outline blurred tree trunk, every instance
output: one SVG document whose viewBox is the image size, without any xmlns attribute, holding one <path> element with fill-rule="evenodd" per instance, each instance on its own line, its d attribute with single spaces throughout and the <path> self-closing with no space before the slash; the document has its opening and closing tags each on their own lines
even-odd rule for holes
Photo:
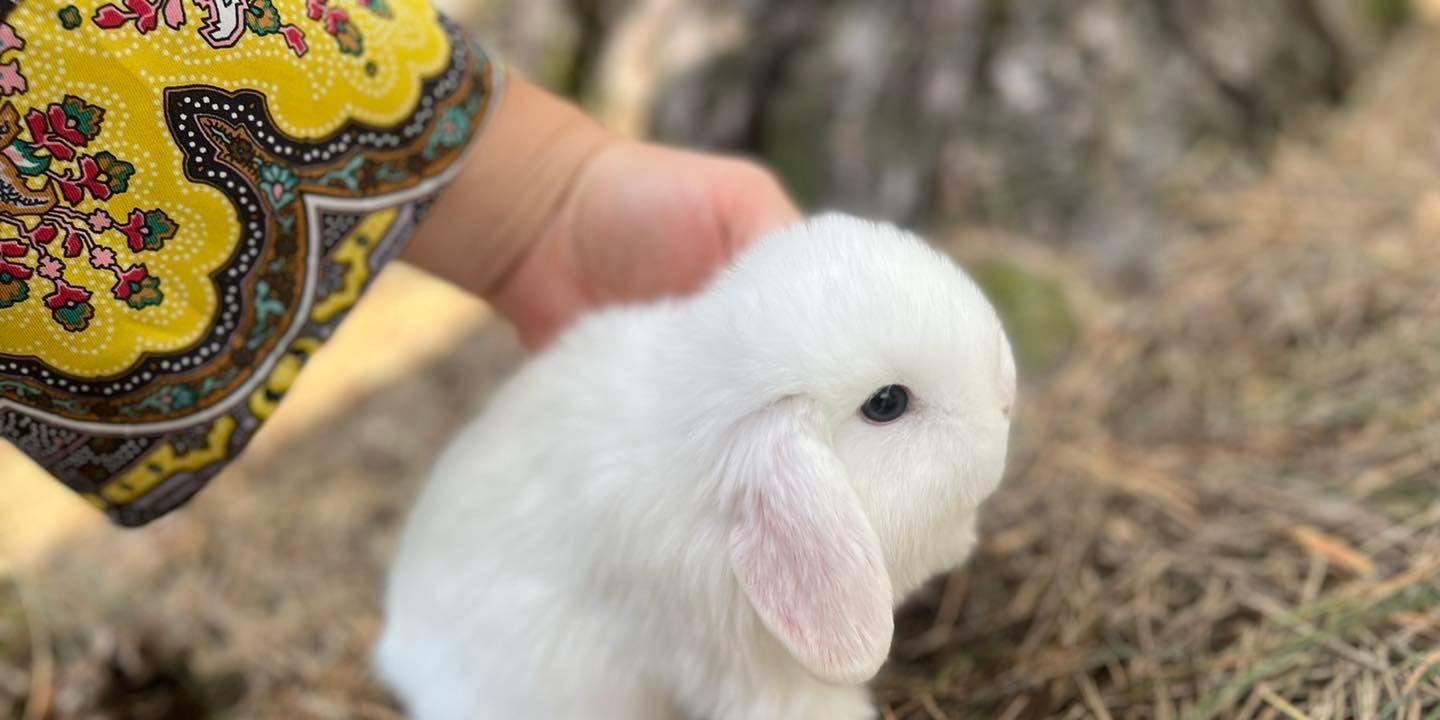
<svg viewBox="0 0 1440 720">
<path fill-rule="evenodd" d="M 1408 14 L 1402 0 L 488 0 L 441 0 L 516 66 L 553 88 L 575 95 L 617 129 L 677 143 L 751 154 L 775 166 L 802 201 L 812 208 L 835 208 L 921 225 L 964 220 L 1006 224 L 1051 242 L 1082 242 L 1111 271 L 1142 270 L 1147 248 L 1164 239 L 1172 181 L 1186 158 L 1209 150 L 1261 159 L 1270 138 L 1298 109 L 1340 101 L 1354 76 Z"/>
</svg>

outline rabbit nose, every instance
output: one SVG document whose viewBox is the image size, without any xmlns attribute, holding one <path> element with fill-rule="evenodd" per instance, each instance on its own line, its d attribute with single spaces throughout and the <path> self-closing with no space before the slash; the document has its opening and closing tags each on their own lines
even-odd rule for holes
<svg viewBox="0 0 1440 720">
<path fill-rule="evenodd" d="M 1011 379 L 1001 385 L 1000 392 L 1000 401 L 1002 414 L 1008 420 L 1012 418 L 1013 411 L 1018 399 L 1018 389 L 1013 379 Z"/>
<path fill-rule="evenodd" d="M 1010 419 L 1018 397 L 1017 371 L 1014 359 L 1008 340 L 1002 331 L 998 334 L 1000 346 L 1000 360 L 997 380 L 1002 409 L 1005 419 Z"/>
</svg>

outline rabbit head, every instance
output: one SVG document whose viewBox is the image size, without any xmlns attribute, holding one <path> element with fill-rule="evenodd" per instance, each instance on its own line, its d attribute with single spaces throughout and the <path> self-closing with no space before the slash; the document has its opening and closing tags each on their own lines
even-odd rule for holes
<svg viewBox="0 0 1440 720">
<path fill-rule="evenodd" d="M 685 365 L 702 369 L 686 379 L 685 398 L 704 398 L 693 409 L 690 437 L 722 438 L 714 488 L 728 523 L 729 564 L 744 595 L 767 630 L 814 675 L 836 682 L 857 682 L 873 676 L 889 653 L 895 604 L 927 578 L 964 560 L 973 542 L 975 509 L 1000 483 L 1017 380 L 1010 345 L 990 303 L 963 270 L 923 241 L 896 228 L 839 215 L 825 215 L 774 233 L 741 254 L 725 274 L 694 300 L 697 357 Z"/>
</svg>

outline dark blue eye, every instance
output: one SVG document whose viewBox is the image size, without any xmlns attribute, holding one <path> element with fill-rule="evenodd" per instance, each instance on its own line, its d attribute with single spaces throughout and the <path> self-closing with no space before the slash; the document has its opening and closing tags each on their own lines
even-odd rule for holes
<svg viewBox="0 0 1440 720">
<path fill-rule="evenodd" d="M 909 393 L 905 387 L 898 385 L 889 385 L 878 390 L 861 406 L 861 411 L 865 418 L 875 423 L 889 423 L 903 415 L 908 407 L 909 399 Z"/>
</svg>

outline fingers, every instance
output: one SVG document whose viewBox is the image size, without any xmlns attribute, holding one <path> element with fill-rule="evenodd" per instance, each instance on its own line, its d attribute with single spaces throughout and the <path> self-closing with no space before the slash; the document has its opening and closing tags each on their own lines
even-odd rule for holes
<svg viewBox="0 0 1440 720">
<path fill-rule="evenodd" d="M 742 160 L 727 160 L 732 165 L 721 201 L 721 211 L 727 227 L 727 250 L 733 254 L 766 233 L 791 224 L 801 219 L 801 211 L 773 173 L 758 164 Z"/>
</svg>

